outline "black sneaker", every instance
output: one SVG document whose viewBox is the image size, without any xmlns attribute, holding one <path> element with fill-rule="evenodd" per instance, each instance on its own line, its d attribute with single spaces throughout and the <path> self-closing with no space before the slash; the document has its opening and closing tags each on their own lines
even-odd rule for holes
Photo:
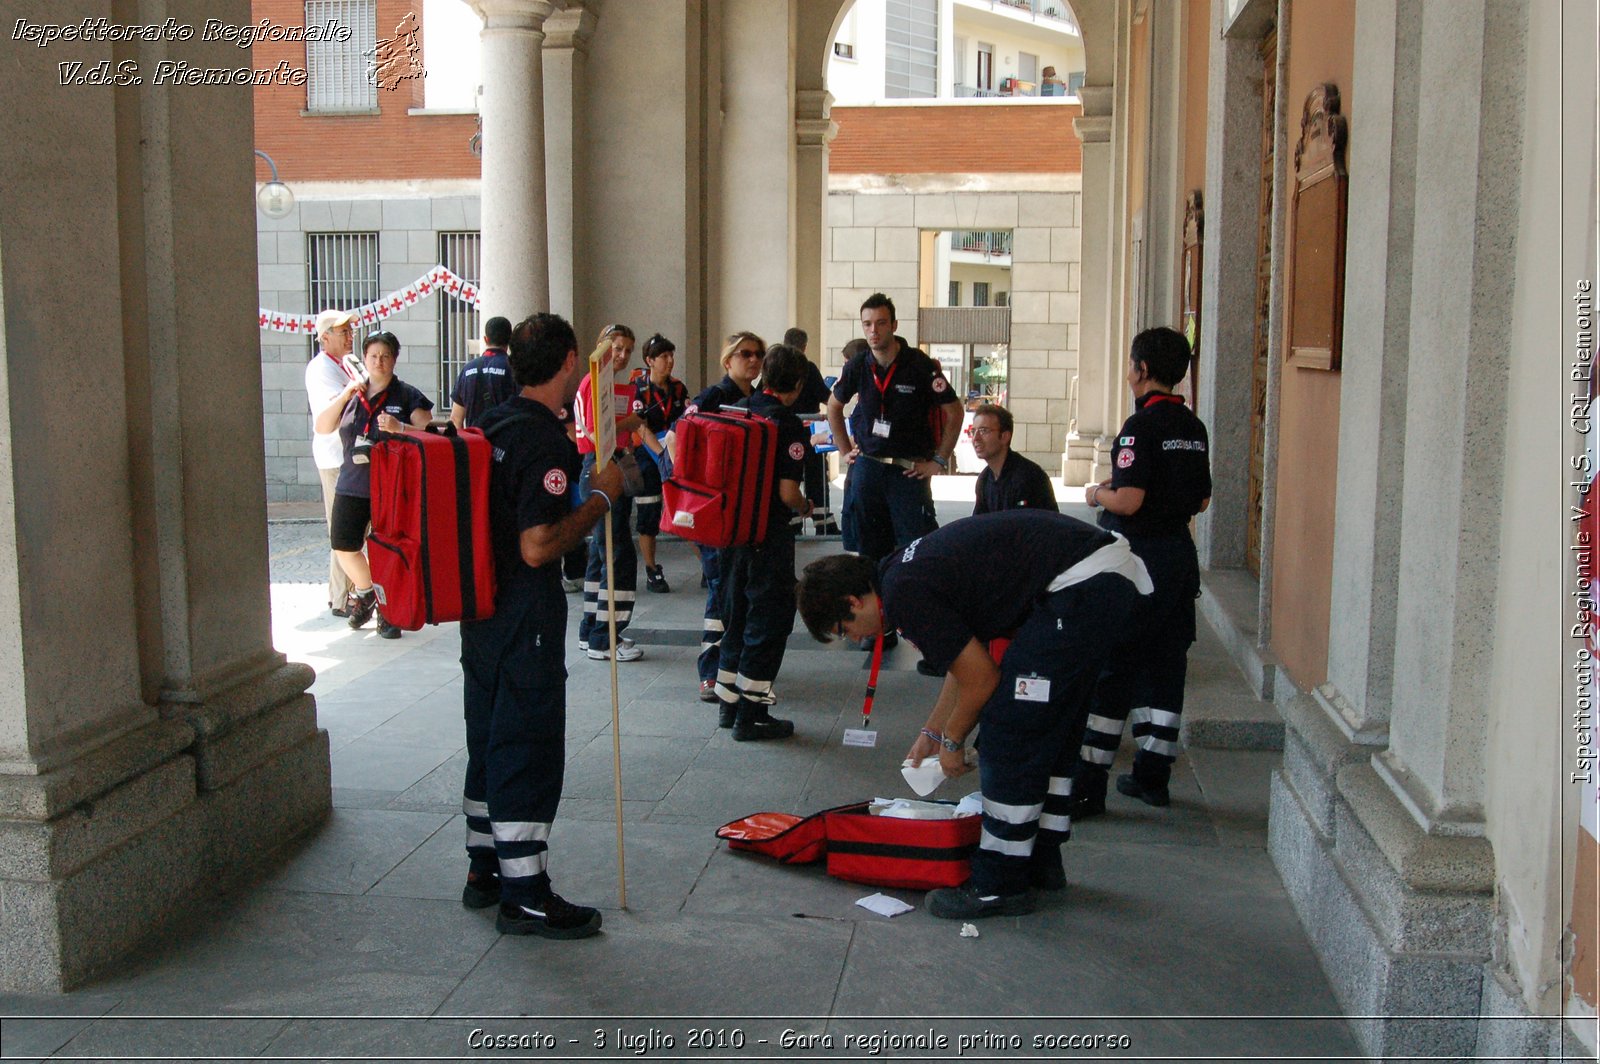
<svg viewBox="0 0 1600 1064">
<path fill-rule="evenodd" d="M 1035 905 L 1031 893 L 1027 891 L 1005 895 L 982 895 L 970 880 L 964 885 L 952 888 L 939 888 L 928 892 L 926 899 L 929 913 L 937 918 L 969 920 L 998 915 L 1022 915 L 1033 912 Z"/>
<path fill-rule="evenodd" d="M 345 606 L 341 605 L 337 606 L 330 606 L 330 613 L 333 617 L 342 618 L 348 618 L 349 612 Z"/>
<path fill-rule="evenodd" d="M 571 904 L 553 892 L 544 899 L 531 905 L 500 904 L 495 927 L 500 934 L 517 935 L 534 935 L 554 939 L 577 939 L 594 935 L 601 929 L 602 917 L 599 911 L 591 907 Z"/>
<path fill-rule="evenodd" d="M 733 740 L 739 742 L 778 740 L 793 736 L 794 726 L 792 721 L 780 719 L 764 714 L 759 717 L 747 717 L 737 720 L 733 725 Z"/>
<path fill-rule="evenodd" d="M 737 715 L 736 705 L 724 704 L 719 709 L 718 727 L 722 729 L 730 729 L 735 726 Z"/>
<path fill-rule="evenodd" d="M 646 577 L 646 588 L 649 592 L 658 593 L 670 593 L 670 588 L 664 577 L 662 566 L 658 565 L 653 567 L 645 567 Z"/>
<path fill-rule="evenodd" d="M 377 631 L 380 638 L 387 639 L 400 639 L 402 630 L 399 627 L 387 621 L 380 613 L 378 616 L 378 624 Z"/>
<path fill-rule="evenodd" d="M 482 909 L 499 903 L 501 887 L 499 873 L 469 873 L 462 892 L 462 904 L 469 909 Z"/>
<path fill-rule="evenodd" d="M 1170 797 L 1168 787 L 1164 784 L 1159 785 L 1141 782 L 1132 773 L 1119 775 L 1116 781 L 1116 788 L 1120 794 L 1135 798 L 1153 807 L 1165 807 L 1170 805 Z"/>
<path fill-rule="evenodd" d="M 377 608 L 376 594 L 374 589 L 369 589 L 364 593 L 352 592 L 347 602 L 348 624 L 351 629 L 360 629 L 373 615 Z"/>
<path fill-rule="evenodd" d="M 1045 848 L 1036 848 L 1030 858 L 1028 873 L 1030 886 L 1038 890 L 1053 892 L 1065 889 L 1067 881 L 1059 845 Z"/>
<path fill-rule="evenodd" d="M 940 678 L 945 676 L 947 670 L 938 669 L 925 659 L 918 661 L 916 665 L 916 671 L 921 675 L 929 677 Z"/>
</svg>

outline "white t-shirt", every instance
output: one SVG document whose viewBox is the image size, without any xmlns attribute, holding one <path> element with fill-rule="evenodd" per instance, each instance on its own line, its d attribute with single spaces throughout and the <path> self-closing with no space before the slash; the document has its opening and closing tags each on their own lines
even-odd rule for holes
<svg viewBox="0 0 1600 1064">
<path fill-rule="evenodd" d="M 350 378 L 341 364 L 320 350 L 308 363 L 305 372 L 305 382 L 311 416 L 314 422 L 316 415 L 328 406 L 346 386 Z M 312 430 L 312 450 L 315 463 L 318 469 L 339 469 L 343 460 L 343 448 L 338 432 L 319 433 Z"/>
</svg>

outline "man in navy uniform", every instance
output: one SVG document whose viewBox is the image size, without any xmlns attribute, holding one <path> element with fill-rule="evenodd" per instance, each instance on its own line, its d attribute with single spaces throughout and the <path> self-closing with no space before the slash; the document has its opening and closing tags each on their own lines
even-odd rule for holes
<svg viewBox="0 0 1600 1064">
<path fill-rule="evenodd" d="M 977 481 L 974 515 L 1019 508 L 1027 508 L 1059 511 L 1049 477 L 1038 464 L 1011 449 L 1014 427 L 1013 417 L 1007 409 L 995 404 L 984 404 L 975 409 L 970 434 L 975 454 L 987 464 Z"/>
<path fill-rule="evenodd" d="M 827 404 L 827 417 L 835 441 L 848 440 L 844 405 L 859 395 L 855 419 L 862 430 L 844 456 L 857 480 L 851 490 L 856 535 L 861 555 L 876 562 L 893 549 L 937 527 L 929 482 L 936 473 L 947 472 L 961 430 L 962 412 L 960 400 L 933 359 L 894 334 L 897 326 L 893 301 L 877 292 L 861 304 L 861 323 L 869 349 L 846 362 Z M 934 408 L 943 406 L 945 416 L 940 436 L 935 438 L 931 421 Z"/>
<path fill-rule="evenodd" d="M 450 419 L 457 429 L 477 426 L 486 412 L 515 394 L 517 389 L 512 377 L 506 351 L 511 335 L 511 323 L 506 317 L 497 316 L 489 318 L 484 326 L 484 353 L 463 365 L 451 395 Z"/>
<path fill-rule="evenodd" d="M 496 563 L 497 591 L 493 617 L 460 625 L 468 760 L 464 789 L 469 873 L 462 899 L 466 907 L 483 908 L 499 903 L 497 927 L 502 933 L 578 939 L 598 932 L 602 918 L 596 909 L 568 903 L 552 890 L 547 868 L 549 831 L 561 794 L 565 756 L 565 644 L 567 605 L 560 581 L 560 560 L 606 512 L 622 486 L 621 471 L 614 462 L 591 474 L 589 499 L 574 510 L 568 488 L 581 471 L 577 452 L 557 413 L 572 400 L 581 369 L 573 330 L 561 317 L 540 312 L 519 324 L 512 334 L 508 360 L 519 392 L 485 416 L 482 426 L 492 445 L 490 516 Z"/>
<path fill-rule="evenodd" d="M 964 745 L 975 725 L 983 725 L 980 773 L 984 820 L 968 883 L 928 893 L 929 911 L 936 917 L 959 919 L 1030 912 L 1033 888 L 1060 890 L 1066 882 L 1059 849 L 1070 833 L 1071 773 L 1099 675 L 1133 636 L 1137 602 L 1152 589 L 1143 565 L 1122 538 L 1059 513 L 1022 509 L 964 519 L 914 540 L 876 565 L 862 557 L 843 555 L 821 559 L 805 567 L 799 591 L 799 611 L 811 634 L 822 642 L 837 636 L 867 640 L 897 628 L 935 666 L 949 671 L 937 701 L 907 756 L 917 760 L 937 753 L 947 777 L 966 773 Z M 991 639 L 1011 638 L 997 667 L 986 645 Z"/>
<path fill-rule="evenodd" d="M 768 350 L 762 362 L 761 388 L 738 404 L 775 422 L 777 429 L 774 470 L 766 504 L 769 510 L 766 535 L 763 541 L 720 551 L 723 629 L 715 690 L 721 703 L 719 725 L 733 727 L 732 739 L 740 742 L 787 738 L 794 733 L 792 721 L 772 717 L 769 709 L 772 686 L 782 662 L 787 639 L 793 629 L 795 606 L 795 536 L 813 504 L 803 495 L 804 465 L 810 449 L 806 427 L 790 409 L 802 392 L 807 359 L 799 350 L 779 343 Z"/>
<path fill-rule="evenodd" d="M 1133 340 L 1127 377 L 1136 408 L 1117 434 L 1111 477 L 1086 488 L 1086 503 L 1101 510 L 1099 526 L 1126 536 L 1134 552 L 1144 561 L 1156 588 L 1141 624 L 1144 633 L 1136 655 L 1118 661 L 1102 680 L 1097 704 L 1087 729 L 1074 789 L 1076 816 L 1103 812 L 1108 772 L 1130 713 L 1138 749 L 1131 773 L 1118 776 L 1117 791 L 1153 806 L 1168 806 L 1171 768 L 1178 752 L 1188 649 L 1196 637 L 1195 602 L 1200 590 L 1197 555 L 1188 524 L 1210 504 L 1211 488 L 1206 427 L 1173 391 L 1187 373 L 1191 353 L 1185 337 L 1170 328 L 1155 328 L 1139 333 Z"/>
</svg>

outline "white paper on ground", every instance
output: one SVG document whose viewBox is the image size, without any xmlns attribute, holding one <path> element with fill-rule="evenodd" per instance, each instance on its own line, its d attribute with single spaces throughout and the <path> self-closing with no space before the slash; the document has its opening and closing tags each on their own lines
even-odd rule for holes
<svg viewBox="0 0 1600 1064">
<path fill-rule="evenodd" d="M 979 937 L 979 931 L 977 927 L 971 923 L 963 923 L 959 933 L 962 938 L 975 938 Z"/>
<path fill-rule="evenodd" d="M 875 747 L 877 743 L 877 732 L 872 729 L 846 729 L 843 734 L 843 745 L 857 747 Z"/>
<path fill-rule="evenodd" d="M 908 912 L 913 911 L 914 907 L 896 898 L 880 893 L 859 899 L 855 904 L 877 914 L 887 917 L 893 917 Z"/>
</svg>

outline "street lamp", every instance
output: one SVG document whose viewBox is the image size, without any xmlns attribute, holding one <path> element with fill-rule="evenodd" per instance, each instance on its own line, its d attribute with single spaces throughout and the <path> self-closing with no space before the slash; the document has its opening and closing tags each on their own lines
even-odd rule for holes
<svg viewBox="0 0 1600 1064">
<path fill-rule="evenodd" d="M 276 220 L 288 216 L 294 208 L 294 196 L 291 190 L 279 180 L 276 166 L 271 157 L 261 150 L 254 150 L 254 154 L 266 161 L 271 170 L 271 180 L 262 186 L 256 194 L 256 201 L 259 209 L 266 217 Z"/>
</svg>

